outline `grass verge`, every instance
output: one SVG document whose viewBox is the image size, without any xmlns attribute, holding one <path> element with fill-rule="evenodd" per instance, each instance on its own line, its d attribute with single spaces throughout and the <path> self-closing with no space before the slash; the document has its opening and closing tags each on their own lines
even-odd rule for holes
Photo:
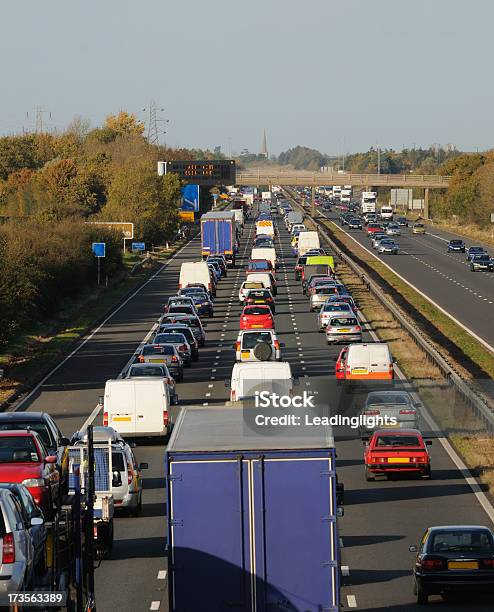
<svg viewBox="0 0 494 612">
<path fill-rule="evenodd" d="M 5 371 L 5 377 L 0 383 L 0 405 L 4 408 L 7 403 L 11 402 L 22 392 L 34 385 L 67 354 L 72 350 L 77 342 L 127 296 L 144 282 L 178 249 L 183 245 L 185 241 L 180 241 L 167 249 L 163 248 L 156 251 L 153 256 L 132 274 L 131 270 L 141 259 L 133 254 L 127 254 L 124 259 L 124 271 L 107 286 L 92 288 L 80 296 L 77 300 L 66 302 L 54 318 L 33 323 L 29 328 L 21 331 L 3 348 L 0 357 L 0 365 Z"/>
</svg>

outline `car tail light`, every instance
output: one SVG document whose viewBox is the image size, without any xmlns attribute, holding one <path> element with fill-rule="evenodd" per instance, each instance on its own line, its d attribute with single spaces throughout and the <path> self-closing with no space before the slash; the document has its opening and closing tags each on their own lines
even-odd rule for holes
<svg viewBox="0 0 494 612">
<path fill-rule="evenodd" d="M 330 332 L 334 331 L 334 327 L 332 327 L 328 325 L 326 328 L 327 333 L 328 332 Z"/>
<path fill-rule="evenodd" d="M 400 416 L 401 415 L 415 415 L 416 413 L 416 411 L 412 409 L 403 409 L 399 411 Z"/>
<path fill-rule="evenodd" d="M 421 567 L 424 569 L 434 570 L 438 570 L 443 569 L 444 565 L 444 561 L 441 559 L 423 559 L 421 562 Z"/>
<path fill-rule="evenodd" d="M 132 483 L 133 479 L 132 469 L 130 464 L 128 462 L 127 466 L 127 470 L 128 484 L 129 485 Z"/>
<path fill-rule="evenodd" d="M 169 424 L 169 414 L 167 410 L 164 410 L 163 413 L 163 425 L 167 427 Z"/>
<path fill-rule="evenodd" d="M 184 344 L 183 344 L 179 346 L 179 350 L 184 351 L 188 350 L 187 349 L 187 346 Z"/>
<path fill-rule="evenodd" d="M 176 356 L 172 356 L 172 357 L 171 361 L 175 363 L 179 362 L 178 361 L 178 357 Z"/>
<path fill-rule="evenodd" d="M 182 285 L 180 282 L 179 284 L 179 289 L 183 288 L 182 287 Z"/>
<path fill-rule="evenodd" d="M 394 373 L 393 363 L 390 363 L 389 368 L 389 374 L 391 378 L 393 377 Z"/>
<path fill-rule="evenodd" d="M 108 426 L 108 413 L 109 412 L 105 411 L 103 413 L 103 426 Z"/>
<path fill-rule="evenodd" d="M 141 363 L 145 362 L 144 361 L 144 357 L 145 356 L 141 355 L 138 357 L 138 361 Z"/>
<path fill-rule="evenodd" d="M 379 464 L 383 463 L 387 463 L 387 458 L 385 457 L 371 457 L 371 463 Z"/>
<path fill-rule="evenodd" d="M 12 533 L 8 533 L 3 536 L 3 539 L 2 564 L 10 564 L 15 562 L 15 546 L 14 537 Z"/>
<path fill-rule="evenodd" d="M 93 528 L 93 537 L 94 539 L 98 539 L 98 528 L 96 524 L 95 524 Z"/>
<path fill-rule="evenodd" d="M 355 331 L 358 332 L 362 331 L 362 330 L 361 326 L 357 325 L 356 327 L 355 325 Z"/>
<path fill-rule="evenodd" d="M 481 567 L 488 569 L 494 569 L 494 558 L 490 558 L 492 559 L 483 559 L 480 561 L 481 565 Z"/>
<path fill-rule="evenodd" d="M 275 350 L 279 350 L 280 348 L 280 344 L 278 340 L 275 340 L 274 342 L 274 346 Z"/>
</svg>

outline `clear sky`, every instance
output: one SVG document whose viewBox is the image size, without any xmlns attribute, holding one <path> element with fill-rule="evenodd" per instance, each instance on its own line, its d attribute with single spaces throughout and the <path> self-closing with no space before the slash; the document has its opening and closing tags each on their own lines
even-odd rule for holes
<svg viewBox="0 0 494 612">
<path fill-rule="evenodd" d="M 2 3 L 0 50 L 2 72 L 0 92 L 0 133 L 10 133 L 34 126 L 34 107 L 39 106 L 52 113 L 42 115 L 47 126 L 63 128 L 75 114 L 87 117 L 94 126 L 101 124 L 106 114 L 123 109 L 145 116 L 142 110 L 153 100 L 167 111 L 161 115 L 169 119 L 166 137 L 167 144 L 205 148 L 220 145 L 226 154 L 246 148 L 259 152 L 263 127 L 267 130 L 269 152 L 274 154 L 300 143 L 333 154 L 363 150 L 371 146 L 392 147 L 453 143 L 463 150 L 487 149 L 493 145 L 492 119 L 494 95 L 492 26 L 494 22 L 493 0 L 252 0 L 174 0 L 17 0 Z"/>
</svg>

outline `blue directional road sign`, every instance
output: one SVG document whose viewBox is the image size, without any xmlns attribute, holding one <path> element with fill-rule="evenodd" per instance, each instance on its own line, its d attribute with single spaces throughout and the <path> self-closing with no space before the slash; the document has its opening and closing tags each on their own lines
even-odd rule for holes
<svg viewBox="0 0 494 612">
<path fill-rule="evenodd" d="M 189 184 L 182 187 L 182 201 L 181 210 L 188 211 L 192 211 L 196 212 L 199 211 L 199 206 L 200 190 L 199 185 Z"/>
<path fill-rule="evenodd" d="M 132 242 L 131 245 L 131 250 L 134 251 L 144 251 L 145 249 L 145 243 L 143 242 Z"/>
<path fill-rule="evenodd" d="M 92 244 L 92 251 L 96 257 L 100 258 L 104 258 L 106 255 L 106 243 L 99 243 L 95 242 L 93 243 Z"/>
</svg>

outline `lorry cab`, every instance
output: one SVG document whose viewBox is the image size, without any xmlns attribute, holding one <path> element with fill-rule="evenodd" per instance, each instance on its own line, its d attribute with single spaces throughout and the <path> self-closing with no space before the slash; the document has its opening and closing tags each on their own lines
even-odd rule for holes
<svg viewBox="0 0 494 612">
<path fill-rule="evenodd" d="M 387 343 L 365 343 L 363 344 L 351 344 L 343 348 L 336 360 L 336 379 L 340 381 L 345 380 L 392 380 L 394 377 L 394 361 Z"/>
<path fill-rule="evenodd" d="M 110 380 L 106 382 L 103 400 L 103 425 L 112 427 L 125 438 L 132 437 L 155 437 L 167 435 L 171 425 L 170 402 L 168 385 L 161 379 L 153 380 L 152 379 L 126 379 Z"/>
</svg>

